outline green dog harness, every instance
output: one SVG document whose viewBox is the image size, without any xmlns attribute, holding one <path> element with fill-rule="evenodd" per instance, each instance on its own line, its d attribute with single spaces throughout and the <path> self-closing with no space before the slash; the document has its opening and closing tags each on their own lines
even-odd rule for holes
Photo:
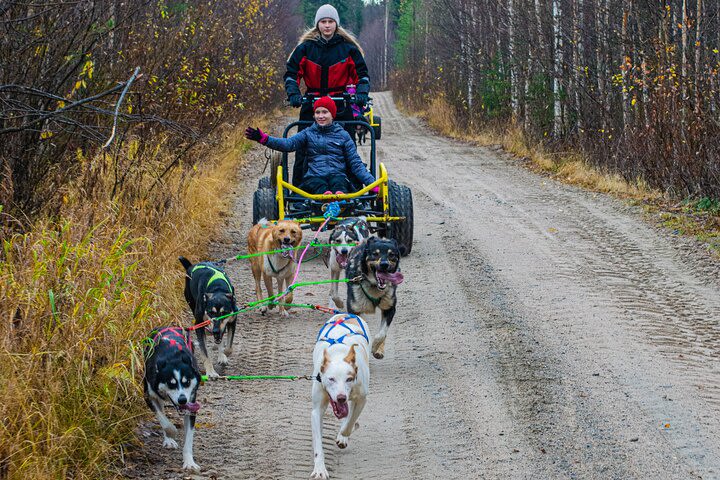
<svg viewBox="0 0 720 480">
<path fill-rule="evenodd" d="M 233 289 L 229 281 L 223 271 L 207 265 L 195 265 L 191 271 L 191 274 L 197 270 L 203 268 L 212 270 L 214 272 L 208 281 L 206 286 L 209 287 L 214 281 L 221 280 L 225 282 L 232 293 Z"/>
</svg>

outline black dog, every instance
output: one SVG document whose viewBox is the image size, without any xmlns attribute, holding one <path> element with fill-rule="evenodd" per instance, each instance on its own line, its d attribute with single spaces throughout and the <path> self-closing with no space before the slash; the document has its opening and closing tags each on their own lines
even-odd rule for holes
<svg viewBox="0 0 720 480">
<path fill-rule="evenodd" d="M 387 331 L 395 315 L 397 299 L 396 286 L 404 281 L 399 267 L 400 257 L 403 250 L 394 239 L 390 240 L 371 237 L 354 248 L 350 253 L 346 270 L 346 279 L 361 278 L 356 282 L 348 283 L 347 302 L 348 312 L 353 314 L 374 313 L 379 307 L 382 315 L 380 332 L 373 338 L 372 351 L 374 357 L 380 359 L 384 357 L 384 350 Z"/>
<path fill-rule="evenodd" d="M 185 337 L 183 329 L 179 327 L 166 327 L 152 332 L 148 338 L 144 352 L 145 364 L 144 390 L 146 403 L 155 414 L 164 432 L 164 447 L 173 449 L 179 447 L 176 441 L 177 429 L 168 419 L 163 412 L 163 402 L 170 401 L 178 411 L 185 412 L 184 423 L 183 469 L 199 471 L 200 467 L 193 460 L 193 441 L 196 413 L 201 405 L 195 401 L 201 379 L 193 353 L 191 339 Z"/>
<path fill-rule="evenodd" d="M 180 261 L 186 270 L 185 297 L 194 315 L 196 325 L 206 320 L 211 320 L 212 332 L 216 344 L 220 344 L 224 339 L 224 344 L 221 348 L 218 357 L 218 363 L 226 366 L 228 362 L 227 355 L 231 355 L 236 325 L 236 315 L 226 316 L 237 311 L 233 288 L 227 276 L 218 264 L 210 262 L 201 262 L 194 265 L 185 258 L 180 256 Z M 209 358 L 205 341 L 205 329 L 199 327 L 196 331 L 201 359 L 208 378 L 215 378 L 220 377 Z"/>
</svg>

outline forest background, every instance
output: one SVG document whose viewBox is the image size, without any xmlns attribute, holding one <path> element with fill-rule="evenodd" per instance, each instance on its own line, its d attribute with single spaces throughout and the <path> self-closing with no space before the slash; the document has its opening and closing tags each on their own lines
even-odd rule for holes
<svg viewBox="0 0 720 480">
<path fill-rule="evenodd" d="M 208 239 L 224 227 L 226 192 L 234 188 L 238 165 L 248 145 L 240 134 L 246 123 L 263 124 L 283 102 L 284 61 L 323 0 L 221 0 L 210 2 L 90 0 L 0 2 L 0 324 L 0 431 L 0 478 L 98 478 L 120 474 L 125 453 L 134 447 L 138 419 L 146 414 L 141 398 L 141 340 L 153 326 L 178 322 L 184 309 L 177 254 L 202 258 Z M 370 70 L 373 90 L 393 89 L 396 100 L 409 112 L 423 112 L 430 122 L 458 136 L 485 131 L 512 133 L 552 154 L 571 152 L 599 171 L 661 193 L 665 199 L 690 205 L 716 225 L 720 207 L 720 95 L 719 90 L 720 4 L 698 0 L 389 0 L 378 2 L 334 1 L 344 26 L 358 35 Z"/>
</svg>

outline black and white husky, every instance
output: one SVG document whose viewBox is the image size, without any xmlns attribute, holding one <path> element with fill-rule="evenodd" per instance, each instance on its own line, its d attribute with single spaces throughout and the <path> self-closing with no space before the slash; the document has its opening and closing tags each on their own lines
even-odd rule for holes
<svg viewBox="0 0 720 480">
<path fill-rule="evenodd" d="M 146 403 L 155 414 L 164 432 L 163 447 L 174 449 L 178 447 L 176 440 L 177 430 L 163 412 L 163 404 L 169 401 L 178 411 L 184 414 L 183 470 L 200 471 L 193 458 L 193 440 L 196 414 L 200 407 L 196 400 L 197 390 L 201 379 L 192 350 L 192 344 L 181 327 L 166 327 L 153 331 L 148 338 L 145 350 L 145 366 L 144 389 Z"/>
<path fill-rule="evenodd" d="M 331 247 L 327 264 L 331 272 L 331 279 L 338 280 L 342 271 L 347 267 L 348 260 L 348 256 L 352 248 L 351 244 L 358 244 L 370 236 L 370 227 L 364 217 L 353 217 L 341 221 L 334 228 L 329 238 L 329 242 L 334 245 L 343 245 L 339 246 Z M 330 283 L 330 293 L 329 308 L 344 309 L 344 303 L 339 294 L 339 283 Z"/>
</svg>

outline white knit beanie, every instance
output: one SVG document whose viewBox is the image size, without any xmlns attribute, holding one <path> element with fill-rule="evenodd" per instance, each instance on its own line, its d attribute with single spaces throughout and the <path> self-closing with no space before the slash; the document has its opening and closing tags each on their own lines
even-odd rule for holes
<svg viewBox="0 0 720 480">
<path fill-rule="evenodd" d="M 315 20 L 314 24 L 316 27 L 319 21 L 325 18 L 329 18 L 335 21 L 338 26 L 340 25 L 339 16 L 338 12 L 331 4 L 325 4 L 318 8 L 315 16 Z"/>
</svg>

